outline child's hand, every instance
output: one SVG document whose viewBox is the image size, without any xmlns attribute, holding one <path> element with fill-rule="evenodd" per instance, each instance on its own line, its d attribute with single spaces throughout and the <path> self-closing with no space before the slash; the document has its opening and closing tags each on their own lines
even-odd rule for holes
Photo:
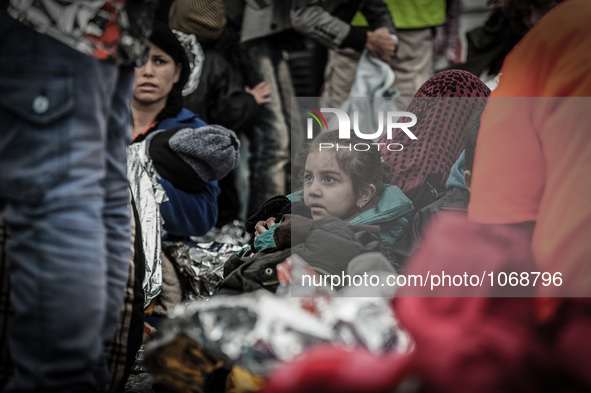
<svg viewBox="0 0 591 393">
<path fill-rule="evenodd" d="M 271 96 L 270 98 L 271 91 L 271 87 L 268 83 L 264 82 L 260 82 L 260 83 L 253 87 L 252 89 L 245 85 L 245 91 L 253 96 L 257 104 L 261 105 L 265 103 L 271 102 Z"/>
<path fill-rule="evenodd" d="M 259 235 L 265 232 L 274 225 L 275 225 L 276 221 L 274 217 L 270 217 L 265 221 L 259 221 L 255 226 L 255 232 L 254 237 L 255 235 L 255 240 L 257 239 Z"/>
</svg>

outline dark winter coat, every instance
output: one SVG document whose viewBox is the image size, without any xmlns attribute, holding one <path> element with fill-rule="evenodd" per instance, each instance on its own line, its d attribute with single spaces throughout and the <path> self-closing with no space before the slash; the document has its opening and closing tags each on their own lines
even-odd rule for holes
<svg viewBox="0 0 591 393">
<path fill-rule="evenodd" d="M 468 206 L 470 194 L 468 190 L 458 187 L 453 187 L 445 192 L 441 198 L 421 209 L 415 214 L 411 228 L 411 234 L 413 243 L 415 246 L 419 245 L 426 229 L 433 218 L 442 212 L 447 211 L 466 211 Z"/>
<path fill-rule="evenodd" d="M 203 44 L 204 62 L 198 87 L 194 92 L 184 97 L 184 106 L 201 117 L 207 124 L 219 124 L 238 133 L 248 133 L 258 118 L 260 108 L 253 96 L 245 91 L 240 75 L 234 70 L 229 62 L 217 51 Z"/>
<path fill-rule="evenodd" d="M 229 259 L 224 267 L 224 279 L 220 284 L 217 294 L 237 294 L 256 290 L 264 288 L 274 293 L 279 285 L 276 267 L 280 263 L 286 260 L 291 254 L 297 254 L 302 258 L 319 274 L 332 274 L 337 275 L 347 271 L 347 266 L 350 260 L 363 253 L 380 251 L 381 245 L 378 235 L 379 227 L 373 226 L 351 225 L 335 217 L 327 217 L 318 221 L 304 218 L 298 226 L 309 228 L 303 242 L 286 249 L 280 250 L 275 247 L 267 248 L 258 252 L 251 257 L 239 257 L 235 255 Z"/>
</svg>

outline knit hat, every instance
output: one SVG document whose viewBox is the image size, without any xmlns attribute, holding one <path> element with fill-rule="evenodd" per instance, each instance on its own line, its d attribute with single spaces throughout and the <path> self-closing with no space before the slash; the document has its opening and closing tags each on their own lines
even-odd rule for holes
<svg viewBox="0 0 591 393">
<path fill-rule="evenodd" d="M 206 182 L 222 179 L 237 165 L 239 158 L 239 141 L 234 132 L 219 125 L 208 125 L 197 128 L 178 127 L 167 130 L 154 132 L 146 138 L 149 153 L 154 163 L 156 170 L 161 177 L 171 182 L 175 187 L 190 193 L 196 193 L 203 189 Z"/>
<path fill-rule="evenodd" d="M 208 38 L 209 39 L 215 39 L 219 37 L 226 22 L 224 5 L 222 0 L 175 0 L 172 5 L 169 14 L 169 24 L 171 28 L 186 33 L 196 35 L 198 39 Z"/>
</svg>

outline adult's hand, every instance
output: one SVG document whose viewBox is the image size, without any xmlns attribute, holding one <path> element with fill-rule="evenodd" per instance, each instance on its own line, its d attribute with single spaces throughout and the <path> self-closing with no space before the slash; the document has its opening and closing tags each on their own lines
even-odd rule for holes
<svg viewBox="0 0 591 393">
<path fill-rule="evenodd" d="M 367 39 L 365 47 L 368 51 L 386 63 L 390 63 L 391 60 L 395 52 L 397 42 L 395 38 L 392 37 L 390 31 L 385 27 L 383 27 L 367 33 Z"/>
</svg>

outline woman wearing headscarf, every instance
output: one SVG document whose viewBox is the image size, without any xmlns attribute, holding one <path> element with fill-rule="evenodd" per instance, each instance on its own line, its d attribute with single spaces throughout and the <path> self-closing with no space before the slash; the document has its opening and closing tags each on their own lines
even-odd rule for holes
<svg viewBox="0 0 591 393">
<path fill-rule="evenodd" d="M 233 132 L 222 127 L 213 125 L 209 126 L 195 114 L 183 107 L 182 89 L 193 77 L 187 55 L 177 36 L 164 24 L 156 23 L 150 39 L 151 47 L 148 62 L 141 68 L 136 68 L 136 77 L 131 105 L 133 118 L 133 130 L 134 144 L 146 140 L 148 151 L 168 200 L 160 204 L 160 212 L 164 221 L 163 227 L 167 234 L 184 237 L 205 235 L 214 225 L 218 215 L 217 198 L 220 192 L 217 181 L 235 166 L 238 156 L 238 140 Z"/>
<path fill-rule="evenodd" d="M 239 156 L 239 142 L 234 132 L 219 125 L 208 125 L 195 114 L 183 107 L 183 94 L 189 86 L 196 87 L 201 58 L 197 55 L 192 68 L 189 59 L 196 52 L 196 40 L 173 31 L 162 23 L 156 23 L 149 39 L 151 44 L 149 58 L 143 67 L 135 69 L 135 81 L 131 106 L 133 118 L 133 143 L 128 148 L 128 175 L 131 185 L 131 191 L 141 230 L 141 247 L 141 254 L 145 256 L 145 274 L 142 280 L 144 314 L 153 317 L 147 321 L 156 328 L 169 309 L 187 297 L 190 286 L 185 277 L 179 274 L 173 254 L 179 242 L 187 244 L 191 237 L 205 235 L 216 223 L 218 212 L 217 198 L 220 192 L 217 181 L 235 167 Z M 184 44 L 189 46 L 185 52 Z"/>
<path fill-rule="evenodd" d="M 190 65 L 187 53 L 195 53 L 194 47 L 186 52 L 176 33 L 161 23 L 156 23 L 149 39 L 151 44 L 148 62 L 141 68 L 136 68 L 132 103 L 134 143 L 128 150 L 130 180 L 132 184 L 132 191 L 142 224 L 143 250 L 146 255 L 146 276 L 144 286 L 146 304 L 167 288 L 166 282 L 173 282 L 178 290 L 178 280 L 170 263 L 161 263 L 164 259 L 160 252 L 161 238 L 173 242 L 186 240 L 192 236 L 204 236 L 216 223 L 218 212 L 217 198 L 220 192 L 217 182 L 236 166 L 239 154 L 239 142 L 234 132 L 218 125 L 208 125 L 195 114 L 183 107 L 183 92 L 185 85 L 197 86 L 192 79 L 200 77 L 193 71 L 199 68 L 199 64 Z M 176 297 L 170 304 L 180 301 L 180 297 Z M 200 61 L 196 55 L 195 60 Z"/>
<path fill-rule="evenodd" d="M 397 185 L 412 201 L 416 211 L 434 201 L 446 188 L 446 183 L 452 167 L 462 152 L 466 126 L 474 114 L 482 110 L 490 93 L 490 89 L 473 74 L 460 70 L 447 70 L 436 74 L 423 84 L 417 92 L 406 110 L 417 116 L 417 124 L 410 129 L 418 138 L 403 143 L 404 148 L 400 151 L 390 151 L 387 147 L 388 141 L 384 137 L 378 142 L 383 143 L 382 153 L 385 167 L 385 183 Z M 410 122 L 410 118 L 401 118 L 399 122 Z M 392 135 L 405 135 L 395 131 Z"/>
</svg>

